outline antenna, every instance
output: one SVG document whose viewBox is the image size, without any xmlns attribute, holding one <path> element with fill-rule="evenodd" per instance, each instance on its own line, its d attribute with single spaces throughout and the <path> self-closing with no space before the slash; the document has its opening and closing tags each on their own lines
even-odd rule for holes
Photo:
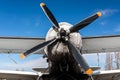
<svg viewBox="0 0 120 80">
<path fill-rule="evenodd" d="M 8 56 L 7 56 L 10 60 L 16 64 L 19 64 L 12 58 L 11 58 L 9 54 L 11 53 L 9 52 L 8 51 Z"/>
<path fill-rule="evenodd" d="M 17 65 L 18 64 L 16 60 L 14 60 L 11 56 L 10 58 L 10 53 L 9 51 L 7 57 L 14 63 Z M 21 71 L 20 69 L 16 68 L 16 71 Z M 22 69 L 23 72 L 25 70 L 23 69 Z"/>
<path fill-rule="evenodd" d="M 100 66 L 99 55 L 99 53 L 97 53 L 97 60 L 98 64 L 96 65 Z"/>
<path fill-rule="evenodd" d="M 8 55 L 8 58 L 16 64 L 18 64 L 15 60 Z"/>
</svg>

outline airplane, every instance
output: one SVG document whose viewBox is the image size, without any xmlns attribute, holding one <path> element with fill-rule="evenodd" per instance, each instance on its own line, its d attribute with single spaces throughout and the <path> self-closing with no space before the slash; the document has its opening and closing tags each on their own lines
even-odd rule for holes
<svg viewBox="0 0 120 80">
<path fill-rule="evenodd" d="M 48 68 L 34 68 L 33 70 L 37 71 L 39 72 L 35 72 L 15 71 L 10 71 L 0 70 L 0 78 L 1 80 L 5 79 L 4 80 L 10 79 L 9 80 L 35 80 L 101 80 L 99 79 L 106 80 L 110 79 L 114 80 L 116 76 L 119 77 L 120 71 L 120 70 L 105 71 L 93 72 L 100 69 L 99 67 L 90 67 L 82 55 L 83 54 L 92 53 L 109 52 L 113 52 L 120 51 L 120 42 L 119 44 L 120 35 L 105 36 L 87 37 L 81 37 L 79 31 L 94 21 L 102 15 L 102 13 L 101 12 L 97 12 L 97 13 L 85 19 L 74 25 L 69 24 L 71 23 L 64 22 L 58 23 L 57 21 L 47 6 L 43 3 L 40 4 L 44 12 L 53 25 L 48 32 L 46 38 L 30 38 L 10 37 L 0 37 L 0 47 L 0 52 L 9 53 L 19 53 L 24 52 L 19 56 L 22 58 L 24 58 L 31 54 L 36 53 L 45 53 L 44 57 L 48 58 L 47 59 L 48 64 Z M 13 45 L 13 44 L 17 44 L 18 45 Z M 45 72 L 43 71 L 48 70 Z"/>
<path fill-rule="evenodd" d="M 40 5 L 46 15 L 53 25 L 48 32 L 46 37 L 46 41 L 28 50 L 22 54 L 21 53 L 21 58 L 25 58 L 28 54 L 29 55 L 34 52 L 41 48 L 46 47 L 45 50 L 46 56 L 48 59 L 49 67 L 50 79 L 54 79 L 58 80 L 58 78 L 63 80 L 68 79 L 75 79 L 80 80 L 84 78 L 85 80 L 89 78 L 90 76 L 91 80 L 92 80 L 91 73 L 92 75 L 92 70 L 87 63 L 80 52 L 82 45 L 81 37 L 78 31 L 94 21 L 95 20 L 102 15 L 101 12 L 98 12 L 90 17 L 82 21 L 75 25 L 72 25 L 66 22 L 64 22 L 58 23 L 57 21 L 51 12 L 48 8 L 44 3 L 41 3 Z"/>
</svg>

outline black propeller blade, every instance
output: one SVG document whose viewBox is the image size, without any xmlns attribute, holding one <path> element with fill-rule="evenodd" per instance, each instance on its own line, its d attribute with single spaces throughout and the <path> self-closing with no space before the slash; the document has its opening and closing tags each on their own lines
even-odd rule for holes
<svg viewBox="0 0 120 80">
<path fill-rule="evenodd" d="M 59 38 L 59 39 L 61 38 L 66 38 L 64 37 L 69 36 L 69 33 L 77 32 L 79 30 L 83 28 L 91 23 L 95 20 L 102 15 L 101 12 L 97 12 L 97 13 L 89 17 L 75 25 L 69 29 L 68 34 L 67 31 L 63 29 L 62 31 L 62 28 L 60 32 L 58 29 L 60 28 L 58 23 L 54 16 L 48 8 L 44 3 L 41 3 L 40 5 L 42 8 L 44 12 L 48 18 L 52 23 L 53 25 L 53 29 L 60 34 L 60 36 L 63 36 Z M 71 54 L 79 65 L 85 70 L 86 74 L 90 75 L 92 74 L 92 70 L 87 63 L 83 57 L 73 44 L 68 40 L 67 43 L 68 41 L 68 47 Z M 59 40 L 55 38 L 57 38 L 58 37 L 54 38 L 50 40 L 40 44 L 34 47 L 29 50 L 28 49 L 25 53 L 21 54 L 21 58 L 24 58 L 28 55 L 42 48 L 51 44 L 57 40 Z M 59 37 L 59 35 L 57 36 Z"/>
<path fill-rule="evenodd" d="M 44 12 L 48 18 L 52 23 L 54 25 L 53 28 L 53 29 L 58 30 L 59 26 L 58 22 L 57 21 L 51 12 L 44 3 L 41 3 L 40 5 L 42 8 Z"/>
<path fill-rule="evenodd" d="M 68 47 L 70 52 L 73 56 L 79 65 L 85 70 L 86 74 L 91 75 L 92 73 L 92 68 L 91 70 L 89 66 L 81 54 L 74 46 L 69 40 L 68 42 Z"/>
<path fill-rule="evenodd" d="M 44 47 L 52 43 L 57 39 L 55 38 L 54 38 L 50 40 L 42 43 L 28 50 L 24 53 L 23 53 L 19 56 L 22 58 L 24 58 L 28 55 Z"/>
<path fill-rule="evenodd" d="M 89 17 L 75 25 L 69 29 L 70 31 L 70 33 L 75 32 L 83 28 L 91 23 L 95 20 L 102 15 L 101 12 L 97 12 L 97 13 Z"/>
</svg>

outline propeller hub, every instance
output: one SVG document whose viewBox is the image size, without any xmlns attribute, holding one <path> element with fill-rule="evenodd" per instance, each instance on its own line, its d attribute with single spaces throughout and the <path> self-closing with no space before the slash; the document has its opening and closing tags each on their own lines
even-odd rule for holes
<svg viewBox="0 0 120 80">
<path fill-rule="evenodd" d="M 60 36 L 63 37 L 67 36 L 66 35 L 66 30 L 65 32 L 64 28 L 61 28 L 60 32 Z"/>
<path fill-rule="evenodd" d="M 61 28 L 58 33 L 57 36 L 57 38 L 58 36 L 60 40 L 61 39 L 63 41 L 68 41 L 68 36 L 66 30 L 63 28 Z"/>
</svg>

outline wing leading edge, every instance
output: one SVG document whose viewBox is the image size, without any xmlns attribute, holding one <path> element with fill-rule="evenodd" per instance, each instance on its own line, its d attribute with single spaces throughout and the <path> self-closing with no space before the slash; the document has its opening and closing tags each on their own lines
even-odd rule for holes
<svg viewBox="0 0 120 80">
<path fill-rule="evenodd" d="M 0 53 L 22 53 L 31 48 L 37 45 L 38 44 L 42 43 L 42 41 L 43 43 L 45 39 L 43 38 L 28 38 L 14 37 L 0 37 Z M 35 53 L 42 53 L 43 54 L 44 53 L 43 49 L 37 52 Z"/>
<path fill-rule="evenodd" d="M 82 51 L 84 54 L 87 53 L 97 53 L 112 52 L 119 52 L 120 50 L 120 35 L 115 35 L 111 36 L 104 36 L 90 37 L 84 37 L 82 38 L 83 44 Z"/>
<path fill-rule="evenodd" d="M 120 70 L 109 70 L 105 71 L 100 71 L 93 74 L 93 76 L 94 80 L 119 80 L 120 78 Z"/>
<path fill-rule="evenodd" d="M 41 75 L 37 73 L 33 72 L 19 71 L 14 71 L 4 70 L 0 70 L 0 80 L 36 80 L 39 76 L 40 75 L 41 77 L 42 73 Z"/>
<path fill-rule="evenodd" d="M 82 40 L 83 44 L 82 51 L 84 54 L 89 53 L 94 53 L 109 52 L 119 52 L 120 50 L 120 35 L 115 35 L 111 36 L 105 36 L 89 37 L 83 37 Z M 43 38 L 30 38 L 14 37 L 0 37 L 0 53 L 22 53 L 31 48 L 45 41 L 45 39 Z M 35 52 L 38 53 L 42 53 L 42 54 L 44 53 L 43 48 L 42 50 Z"/>
</svg>

